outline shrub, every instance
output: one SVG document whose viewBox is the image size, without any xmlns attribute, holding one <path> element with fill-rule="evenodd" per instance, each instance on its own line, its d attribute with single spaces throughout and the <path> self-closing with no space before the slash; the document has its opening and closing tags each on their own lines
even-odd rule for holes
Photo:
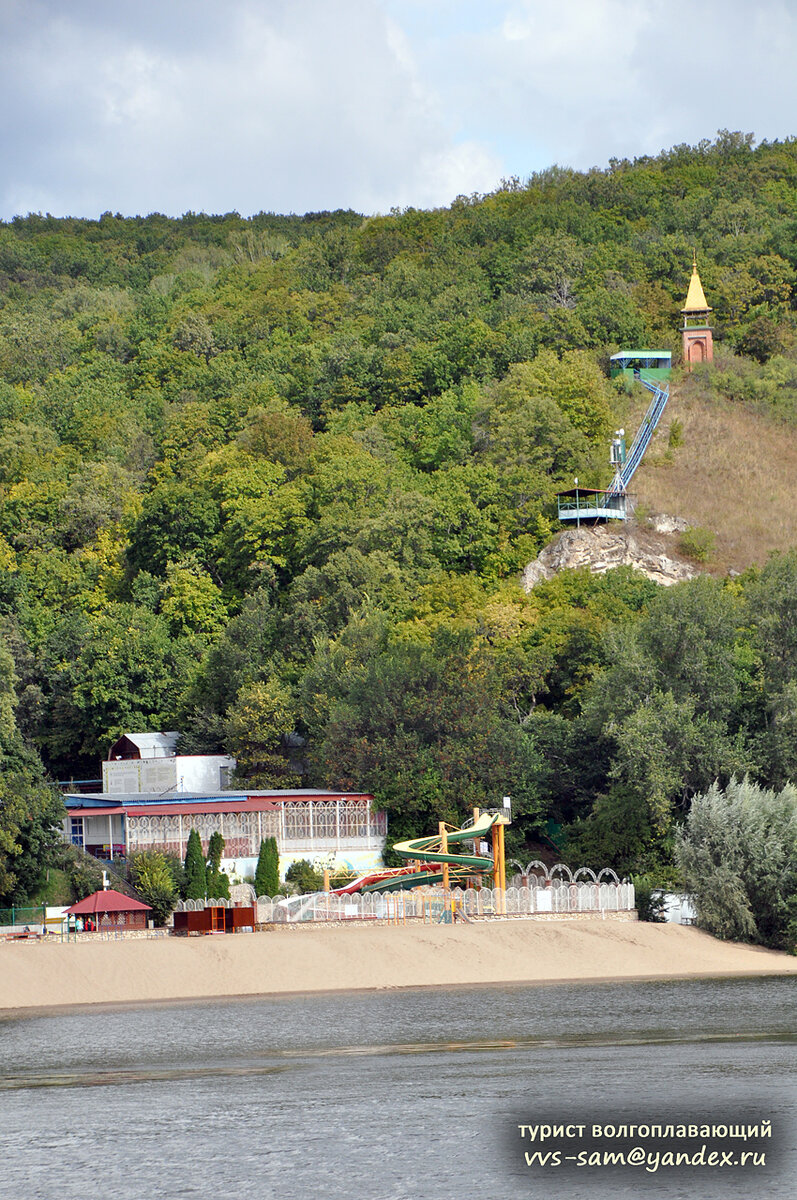
<svg viewBox="0 0 797 1200">
<path fill-rule="evenodd" d="M 631 877 L 635 892 L 635 903 L 639 919 L 646 922 L 661 923 L 665 921 L 664 910 L 665 902 L 664 893 L 653 878 L 649 875 L 636 875 Z"/>
<path fill-rule="evenodd" d="M 297 860 L 288 869 L 285 877 L 287 882 L 294 884 L 300 894 L 307 894 L 321 890 L 323 886 L 323 874 L 316 871 L 308 860 Z"/>
<path fill-rule="evenodd" d="M 724 791 L 715 783 L 706 793 L 695 798 L 683 829 L 676 835 L 675 858 L 683 874 L 687 890 L 694 895 L 698 925 L 716 937 L 753 942 L 777 948 L 792 948 L 795 940 L 797 909 L 797 790 L 790 783 L 778 794 L 761 788 L 746 777 L 740 782 L 733 778 Z"/>
<path fill-rule="evenodd" d="M 220 865 L 225 843 L 223 836 L 219 831 L 214 831 L 209 840 L 208 849 L 208 859 L 206 873 L 206 882 L 207 894 L 210 898 L 219 899 L 229 899 L 230 895 L 229 878 L 226 873 L 221 870 Z"/>
<path fill-rule="evenodd" d="M 706 562 L 714 553 L 716 539 L 713 532 L 698 526 L 690 527 L 681 534 L 679 540 L 679 548 L 682 554 L 698 562 Z"/>
<path fill-rule="evenodd" d="M 230 885 L 228 876 L 223 870 L 209 870 L 207 878 L 207 887 L 208 897 L 212 899 L 230 899 Z"/>
<path fill-rule="evenodd" d="M 679 448 L 684 444 L 683 424 L 678 418 L 673 418 L 670 426 L 668 440 L 668 448 L 672 450 Z"/>
<path fill-rule="evenodd" d="M 67 879 L 70 892 L 70 903 L 81 900 L 103 886 L 102 868 L 97 861 L 77 847 L 70 845 L 63 845 L 57 854 L 55 862 L 56 867 L 63 871 Z"/>
<path fill-rule="evenodd" d="M 183 863 L 178 854 L 164 851 L 163 856 L 172 879 L 176 891 L 181 898 L 184 894 L 185 880 L 185 876 Z"/>
</svg>

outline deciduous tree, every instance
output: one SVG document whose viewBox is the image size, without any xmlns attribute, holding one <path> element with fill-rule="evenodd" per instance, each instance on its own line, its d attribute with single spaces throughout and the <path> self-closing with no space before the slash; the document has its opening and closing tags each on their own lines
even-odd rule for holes
<svg viewBox="0 0 797 1200">
<path fill-rule="evenodd" d="M 733 778 L 724 790 L 714 783 L 707 791 L 694 799 L 683 829 L 676 835 L 676 860 L 683 874 L 687 890 L 694 895 L 699 925 L 717 937 L 754 942 L 778 948 L 793 948 L 797 942 L 797 791 L 791 784 L 778 793 L 764 789 L 746 777 L 740 781 Z"/>
</svg>

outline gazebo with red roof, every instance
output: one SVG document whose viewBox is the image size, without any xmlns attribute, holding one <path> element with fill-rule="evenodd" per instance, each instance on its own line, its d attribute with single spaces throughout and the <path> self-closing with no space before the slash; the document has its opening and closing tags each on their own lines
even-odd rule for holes
<svg viewBox="0 0 797 1200">
<path fill-rule="evenodd" d="M 151 906 L 112 889 L 106 889 L 97 891 L 66 909 L 66 915 L 80 917 L 86 922 L 93 921 L 96 929 L 100 931 L 111 930 L 143 930 L 147 928 L 147 914 L 152 911 Z"/>
</svg>

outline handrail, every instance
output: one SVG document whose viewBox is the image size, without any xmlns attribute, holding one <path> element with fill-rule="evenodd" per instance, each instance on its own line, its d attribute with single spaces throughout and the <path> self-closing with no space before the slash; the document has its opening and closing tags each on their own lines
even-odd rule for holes
<svg viewBox="0 0 797 1200">
<path fill-rule="evenodd" d="M 625 463 L 616 477 L 626 488 L 640 464 L 660 420 L 669 398 L 669 385 L 661 386 L 641 379 L 642 386 L 653 393 L 653 398 L 636 434 Z"/>
</svg>

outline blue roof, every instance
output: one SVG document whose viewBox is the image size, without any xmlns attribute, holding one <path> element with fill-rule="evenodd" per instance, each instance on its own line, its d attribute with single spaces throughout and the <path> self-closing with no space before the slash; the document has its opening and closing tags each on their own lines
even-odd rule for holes
<svg viewBox="0 0 797 1200">
<path fill-rule="evenodd" d="M 247 791 L 221 791 L 210 793 L 192 792 L 138 793 L 67 793 L 64 798 L 67 809 L 116 806 L 120 807 L 152 805 L 174 805 L 177 810 L 181 805 L 205 802 L 244 801 L 251 798 L 259 798 L 280 800 L 313 797 L 323 799 L 368 795 L 369 793 L 339 791 L 331 792 L 326 789 L 254 789 Z"/>
</svg>

